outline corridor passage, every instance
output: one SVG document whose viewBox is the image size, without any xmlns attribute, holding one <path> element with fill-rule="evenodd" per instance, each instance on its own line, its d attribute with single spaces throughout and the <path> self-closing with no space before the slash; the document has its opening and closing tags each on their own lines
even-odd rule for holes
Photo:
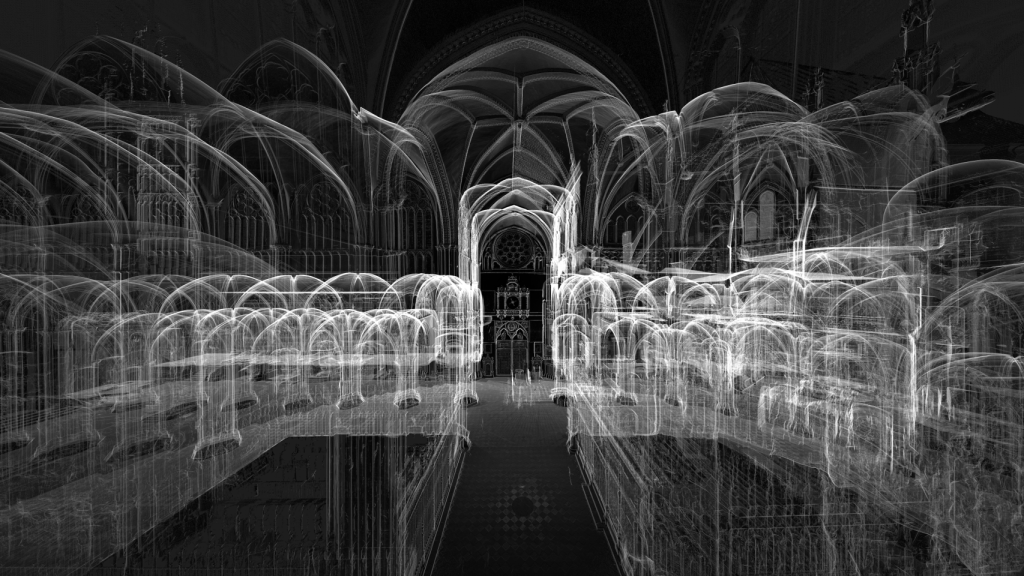
<svg viewBox="0 0 1024 576">
<path fill-rule="evenodd" d="M 479 404 L 468 410 L 467 422 L 472 446 L 466 458 L 433 572 L 433 576 L 476 575 L 617 575 L 618 571 L 604 534 L 598 530 L 588 507 L 577 460 L 567 452 L 566 409 L 556 405 L 548 398 L 551 381 L 541 381 L 531 388 L 517 387 L 515 395 L 507 377 L 478 381 Z"/>
</svg>

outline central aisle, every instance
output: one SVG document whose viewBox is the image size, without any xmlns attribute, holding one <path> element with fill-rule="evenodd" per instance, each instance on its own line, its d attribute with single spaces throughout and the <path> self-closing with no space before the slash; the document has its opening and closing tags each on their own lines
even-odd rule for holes
<svg viewBox="0 0 1024 576">
<path fill-rule="evenodd" d="M 584 494 L 581 474 L 575 458 L 567 452 L 566 410 L 554 404 L 548 397 L 549 381 L 531 389 L 521 388 L 513 399 L 508 378 L 478 381 L 479 404 L 467 410 L 467 421 L 472 447 L 466 458 L 433 573 L 437 576 L 500 574 L 617 575 L 618 571 L 604 535 L 596 528 Z"/>
</svg>

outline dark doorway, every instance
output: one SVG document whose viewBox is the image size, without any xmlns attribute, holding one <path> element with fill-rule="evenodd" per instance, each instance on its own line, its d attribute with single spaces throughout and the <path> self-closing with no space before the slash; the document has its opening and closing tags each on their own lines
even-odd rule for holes
<svg viewBox="0 0 1024 576">
<path fill-rule="evenodd" d="M 529 335 L 523 323 L 516 321 L 498 321 L 495 330 L 496 334 L 495 349 L 496 376 L 510 376 L 517 370 L 527 370 L 529 365 Z"/>
<path fill-rule="evenodd" d="M 543 312 L 549 255 L 544 242 L 538 234 L 516 225 L 497 230 L 480 244 L 480 286 L 485 305 L 485 313 L 493 320 L 486 326 L 484 335 L 485 349 L 480 368 L 486 372 L 485 366 L 493 366 L 494 376 L 510 376 L 521 370 L 526 374 L 532 365 L 540 363 L 546 343 Z"/>
</svg>

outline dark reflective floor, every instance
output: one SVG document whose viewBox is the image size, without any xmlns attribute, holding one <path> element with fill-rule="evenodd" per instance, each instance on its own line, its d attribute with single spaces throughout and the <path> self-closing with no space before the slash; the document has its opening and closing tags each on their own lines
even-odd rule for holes
<svg viewBox="0 0 1024 576">
<path fill-rule="evenodd" d="M 414 558 L 396 559 L 369 552 L 398 528 L 390 512 L 400 488 L 382 480 L 398 473 L 415 476 L 418 460 L 427 461 L 436 445 L 437 437 L 344 437 L 287 439 L 89 572 L 91 576 L 114 574 L 301 574 L 305 575 L 398 573 L 396 566 L 414 564 L 425 570 L 431 540 L 426 532 L 420 542 L 414 533 L 421 520 L 410 523 L 405 535 L 419 551 Z M 513 390 L 506 378 L 479 381 L 480 403 L 467 411 L 467 423 L 472 441 L 450 509 L 446 532 L 438 543 L 433 575 L 486 574 L 618 574 L 605 536 L 597 528 L 583 491 L 581 474 L 576 459 L 567 452 L 566 411 L 549 400 L 550 382 Z M 432 498 L 438 498 L 448 482 L 440 480 Z M 450 468 L 433 466 L 434 474 L 451 475 Z"/>
<path fill-rule="evenodd" d="M 325 524 L 327 501 L 327 438 L 291 438 L 282 442 L 218 486 L 173 515 L 158 526 L 89 572 L 90 576 L 113 574 L 165 574 L 172 575 L 213 572 L 229 574 L 271 573 L 294 566 L 297 575 L 300 567 L 315 565 L 317 569 L 305 573 L 317 574 L 327 551 L 325 545 Z"/>
<path fill-rule="evenodd" d="M 535 389 L 518 389 L 514 398 L 507 380 L 495 379 L 478 382 L 480 403 L 468 411 L 467 422 L 473 446 L 466 457 L 433 575 L 526 574 L 557 574 L 618 575 L 616 564 L 603 533 L 599 531 L 588 506 L 577 461 L 566 449 L 566 410 L 550 402 L 542 381 Z"/>
</svg>

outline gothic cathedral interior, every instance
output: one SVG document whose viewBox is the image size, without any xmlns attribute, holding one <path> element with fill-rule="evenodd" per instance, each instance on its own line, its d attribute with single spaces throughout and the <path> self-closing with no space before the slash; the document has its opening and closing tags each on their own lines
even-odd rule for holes
<svg viewBox="0 0 1024 576">
<path fill-rule="evenodd" d="M 587 0 L 288 0 L 242 1 L 47 0 L 3 9 L 0 44 L 0 572 L 6 574 L 327 574 L 926 575 L 1024 574 L 1024 96 L 1024 4 L 991 0 Z"/>
</svg>

